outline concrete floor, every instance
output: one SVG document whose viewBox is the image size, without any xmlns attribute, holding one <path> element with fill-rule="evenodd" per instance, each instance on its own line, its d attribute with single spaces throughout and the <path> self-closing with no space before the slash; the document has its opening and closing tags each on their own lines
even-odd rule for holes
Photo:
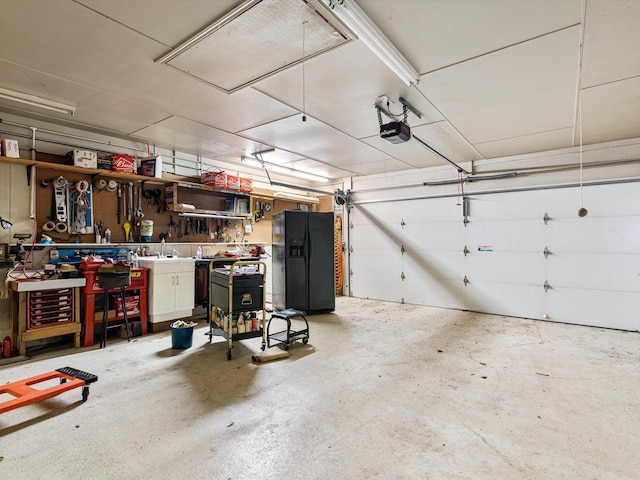
<svg viewBox="0 0 640 480">
<path fill-rule="evenodd" d="M 250 355 L 260 351 L 259 338 L 235 343 L 233 360 L 226 361 L 226 344 L 218 337 L 209 345 L 204 321 L 196 328 L 192 348 L 172 351 L 170 332 L 150 334 L 131 342 L 111 338 L 107 349 L 72 349 L 34 356 L 28 361 L 0 367 L 1 384 L 67 366 L 97 374 L 100 380 L 91 386 L 88 402 L 82 404 L 80 389 L 0 415 L 0 478 L 5 479 L 399 479 L 637 479 L 640 471 L 640 370 L 638 366 L 638 334 L 350 298 L 338 298 L 335 314 L 312 316 L 310 344 L 296 343 L 289 358 L 265 364 L 252 364 Z"/>
</svg>

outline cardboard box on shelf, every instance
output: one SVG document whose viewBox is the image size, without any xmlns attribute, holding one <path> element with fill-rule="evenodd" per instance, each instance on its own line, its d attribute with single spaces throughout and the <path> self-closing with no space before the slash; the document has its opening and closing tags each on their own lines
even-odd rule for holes
<svg viewBox="0 0 640 480">
<path fill-rule="evenodd" d="M 98 168 L 97 163 L 97 152 L 88 150 L 75 149 L 67 153 L 67 161 L 72 165 L 85 168 L 96 169 Z"/>
<path fill-rule="evenodd" d="M 1 146 L 1 154 L 6 157 L 19 158 L 19 147 L 18 140 L 14 139 L 2 139 Z"/>
</svg>

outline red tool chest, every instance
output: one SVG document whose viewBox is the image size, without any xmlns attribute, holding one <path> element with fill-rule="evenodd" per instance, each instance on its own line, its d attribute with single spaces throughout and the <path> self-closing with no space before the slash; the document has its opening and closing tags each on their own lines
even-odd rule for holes
<svg viewBox="0 0 640 480">
<path fill-rule="evenodd" d="M 82 291 L 83 295 L 83 336 L 82 341 L 84 347 L 93 345 L 96 325 L 101 326 L 103 317 L 103 299 L 104 291 L 99 285 L 97 270 L 87 270 L 82 272 L 86 279 L 86 284 Z M 147 293 L 149 268 L 131 268 L 131 284 L 125 288 L 125 299 L 127 306 L 127 318 L 139 317 L 142 335 L 147 334 Z M 109 309 L 108 322 L 116 322 L 124 320 L 122 309 L 118 299 L 113 310 Z M 119 289 L 113 289 L 113 295 L 119 294 Z"/>
</svg>

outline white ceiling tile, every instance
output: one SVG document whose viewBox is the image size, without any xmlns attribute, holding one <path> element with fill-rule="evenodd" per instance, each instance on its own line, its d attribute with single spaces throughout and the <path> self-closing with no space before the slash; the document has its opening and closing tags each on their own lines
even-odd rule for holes
<svg viewBox="0 0 640 480">
<path fill-rule="evenodd" d="M 425 73 L 454 64 L 579 23 L 581 0 L 575 0 L 488 0 L 424 1 L 420 0 L 398 1 L 359 0 L 358 4 L 382 30 L 420 73 Z"/>
<path fill-rule="evenodd" d="M 318 120 L 328 122 L 340 130 L 356 138 L 370 137 L 380 131 L 375 106 L 376 99 L 382 95 L 387 95 L 395 103 L 391 107 L 392 112 L 402 113 L 402 107 L 398 99 L 402 96 L 418 110 L 422 112 L 422 120 L 410 114 L 409 123 L 413 125 L 443 120 L 441 114 L 417 91 L 407 86 L 363 44 L 359 42 L 353 42 L 306 62 L 304 66 L 304 89 L 303 85 L 303 67 L 299 66 L 256 84 L 254 88 L 300 111 L 304 111 Z M 383 117 L 385 123 L 390 120 Z M 328 79 L 327 72 L 332 72 Z"/>
<path fill-rule="evenodd" d="M 470 143 L 475 144 L 573 126 L 573 116 L 575 97 L 579 27 L 573 27 L 422 76 L 419 88 Z"/>
<path fill-rule="evenodd" d="M 475 144 L 474 147 L 486 158 L 490 158 L 503 157 L 517 154 L 524 151 L 531 152 L 550 150 L 564 147 L 572 143 L 573 127 L 561 129 L 547 132 L 543 132 L 482 143 Z"/>
<path fill-rule="evenodd" d="M 333 166 L 350 170 L 352 165 L 366 162 L 373 158 L 378 158 L 381 153 L 361 142 L 346 135 L 335 129 L 308 116 L 306 121 L 302 121 L 302 115 L 294 115 L 294 116 L 241 132 L 242 135 L 262 143 L 274 146 L 279 149 L 297 153 L 303 151 L 307 153 L 306 157 Z"/>
<path fill-rule="evenodd" d="M 229 157 L 235 157 L 239 160 L 241 156 L 253 151 L 259 150 L 264 147 L 256 142 L 231 135 L 211 127 L 178 117 L 172 117 L 135 132 L 133 136 L 146 139 L 158 143 L 169 141 L 173 144 L 188 152 L 194 152 L 206 155 Z"/>
<path fill-rule="evenodd" d="M 640 2 L 636 0 L 616 1 L 587 1 L 586 25 L 583 52 L 582 75 L 582 88 L 640 75 L 640 26 L 639 22 L 640 14 Z"/>
<path fill-rule="evenodd" d="M 121 2 L 110 0 L 75 0 L 75 1 L 144 35 L 159 41 L 169 48 L 181 42 L 234 7 L 239 2 L 236 0 L 187 0 L 179 1 L 137 0 L 127 2 L 126 6 Z"/>
<path fill-rule="evenodd" d="M 640 136 L 640 76 L 587 89 L 582 92 L 583 143 L 594 143 L 606 141 L 612 138 L 620 139 L 636 137 Z"/>
<path fill-rule="evenodd" d="M 412 167 L 404 163 L 390 157 L 389 158 L 358 164 L 352 166 L 352 169 L 356 175 L 373 175 L 384 174 L 394 172 L 411 170 Z"/>
</svg>

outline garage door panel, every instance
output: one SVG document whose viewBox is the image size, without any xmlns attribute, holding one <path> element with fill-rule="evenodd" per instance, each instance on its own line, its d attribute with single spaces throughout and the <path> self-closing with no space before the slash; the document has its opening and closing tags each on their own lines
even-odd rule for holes
<svg viewBox="0 0 640 480">
<path fill-rule="evenodd" d="M 351 276 L 350 287 L 351 295 L 356 297 L 390 301 L 395 302 L 402 302 L 404 298 L 402 281 L 399 274 L 395 277 L 387 272 L 381 273 L 355 273 Z"/>
<path fill-rule="evenodd" d="M 550 250 L 560 252 L 601 253 L 640 253 L 640 216 L 614 217 L 595 217 L 590 214 L 583 218 L 577 217 L 569 219 L 557 219 L 548 223 L 547 242 Z"/>
<path fill-rule="evenodd" d="M 463 247 L 464 229 L 462 222 L 435 222 L 435 223 L 423 221 L 419 223 L 405 225 L 403 229 L 404 237 L 404 245 L 406 249 L 421 250 L 457 250 L 462 251 Z"/>
<path fill-rule="evenodd" d="M 508 252 L 504 253 L 503 252 L 475 252 L 466 256 L 466 269 L 468 277 L 474 281 L 512 283 L 518 285 L 542 285 L 546 276 L 544 257 L 542 253 L 526 253 Z"/>
<path fill-rule="evenodd" d="M 461 280 L 463 277 L 459 274 L 462 270 L 463 256 L 460 252 L 424 251 L 411 252 L 407 251 L 403 256 L 403 272 L 408 279 L 456 279 Z"/>
<path fill-rule="evenodd" d="M 480 247 L 490 246 L 495 251 L 510 252 L 514 251 L 521 252 L 543 252 L 546 240 L 543 220 L 523 220 L 505 219 L 497 221 L 470 222 L 466 229 L 466 242 L 469 250 L 476 250 Z"/>
<path fill-rule="evenodd" d="M 354 273 L 363 274 L 379 274 L 387 272 L 392 276 L 400 277 L 402 270 L 402 258 L 400 252 L 390 252 L 386 250 L 372 248 L 367 250 L 365 255 L 363 252 L 354 253 L 351 257 L 351 269 Z"/>
<path fill-rule="evenodd" d="M 542 221 L 545 211 L 545 207 L 540 200 L 541 197 L 540 192 L 530 191 L 525 192 L 516 192 L 508 194 L 470 195 L 468 206 L 468 215 L 471 222 L 479 221 L 492 220 L 497 218 L 512 219 L 538 219 Z"/>
<path fill-rule="evenodd" d="M 468 308 L 470 310 L 501 315 L 529 318 L 543 319 L 544 289 L 538 286 L 522 285 L 512 285 L 503 283 L 485 282 L 479 282 L 472 279 L 465 289 Z"/>
<path fill-rule="evenodd" d="M 588 290 L 565 288 L 552 288 L 547 292 L 548 300 L 547 314 L 552 321 L 574 324 L 594 326 L 605 326 L 609 328 L 636 331 L 640 330 L 640 319 L 638 315 L 640 308 L 640 296 L 634 292 L 616 292 L 597 290 Z"/>
<path fill-rule="evenodd" d="M 361 225 L 353 227 L 350 232 L 351 245 L 354 249 L 363 250 L 368 250 L 374 248 L 380 250 L 386 249 L 392 251 L 399 250 L 403 242 L 400 229 L 395 232 L 386 231 L 375 225 Z"/>
<path fill-rule="evenodd" d="M 404 302 L 406 303 L 433 306 L 445 308 L 465 309 L 464 292 L 464 285 L 460 279 L 454 280 L 437 279 L 424 277 L 419 279 L 411 277 L 406 279 L 404 288 L 405 294 Z"/>
<path fill-rule="evenodd" d="M 419 200 L 396 202 L 392 202 L 398 207 L 396 211 L 407 224 L 421 223 L 427 221 L 431 223 L 448 223 L 463 222 L 463 215 L 462 204 L 458 205 L 457 199 L 447 197 L 445 198 L 438 198 L 426 200 Z"/>
<path fill-rule="evenodd" d="M 547 260 L 547 278 L 550 284 L 561 287 L 615 291 L 640 292 L 640 254 L 631 255 L 617 254 L 594 254 L 564 253 L 556 254 L 552 253 Z"/>
</svg>

